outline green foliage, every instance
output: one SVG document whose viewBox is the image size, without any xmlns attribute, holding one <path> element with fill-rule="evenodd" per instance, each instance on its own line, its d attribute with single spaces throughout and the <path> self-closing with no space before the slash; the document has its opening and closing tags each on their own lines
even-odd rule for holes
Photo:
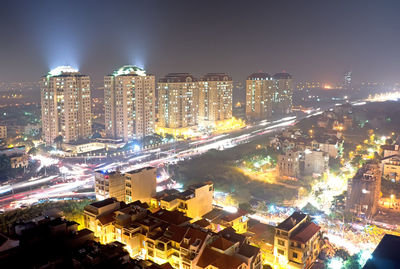
<svg viewBox="0 0 400 269">
<path fill-rule="evenodd" d="M 30 148 L 30 150 L 28 152 L 28 154 L 32 155 L 36 155 L 38 151 L 39 150 L 35 147 L 34 147 Z"/>
<path fill-rule="evenodd" d="M 14 223 L 20 221 L 25 221 L 41 215 L 45 211 L 52 209 L 57 209 L 62 211 L 64 215 L 68 220 L 75 221 L 80 224 L 83 224 L 83 220 L 82 213 L 85 206 L 93 202 L 93 200 L 86 199 L 82 200 L 77 200 L 57 202 L 49 202 L 32 206 L 24 209 L 18 209 L 10 211 L 6 211 L 5 213 L 0 215 L 0 232 L 7 232 L 7 228 Z"/>
<path fill-rule="evenodd" d="M 10 159 L 7 155 L 3 154 L 1 155 L 0 156 L 0 170 L 6 170 L 11 169 L 11 164 Z"/>
<path fill-rule="evenodd" d="M 268 200 L 273 203 L 280 203 L 287 199 L 295 198 L 297 194 L 297 189 L 287 188 L 281 185 L 275 184 L 270 184 L 254 180 L 243 174 L 237 167 L 237 161 L 242 159 L 245 156 L 249 156 L 258 150 L 257 145 L 267 142 L 264 136 L 262 138 L 254 142 L 238 146 L 234 148 L 222 151 L 215 150 L 211 150 L 205 154 L 194 159 L 183 162 L 176 166 L 172 167 L 173 171 L 174 177 L 178 182 L 182 182 L 186 186 L 208 180 L 214 181 L 215 190 L 232 193 L 234 198 L 240 203 L 248 202 L 251 197 Z M 263 154 L 267 154 L 264 147 Z"/>
<path fill-rule="evenodd" d="M 240 203 L 239 206 L 239 208 L 250 213 L 254 213 L 254 211 L 249 203 Z"/>
</svg>

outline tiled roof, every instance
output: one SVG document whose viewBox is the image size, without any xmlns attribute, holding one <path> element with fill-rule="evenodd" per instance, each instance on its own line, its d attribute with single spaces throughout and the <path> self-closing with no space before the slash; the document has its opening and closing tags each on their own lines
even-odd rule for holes
<svg viewBox="0 0 400 269">
<path fill-rule="evenodd" d="M 240 245 L 246 241 L 246 236 L 241 234 L 236 233 L 236 232 L 233 227 L 228 227 L 218 233 L 220 235 L 226 239 L 232 242 L 239 242 L 239 246 Z"/>
<path fill-rule="evenodd" d="M 223 251 L 224 251 L 234 245 L 231 241 L 227 241 L 229 240 L 222 238 L 224 237 L 219 237 L 213 242 L 209 245 L 210 247 L 222 250 Z"/>
<path fill-rule="evenodd" d="M 191 220 L 192 219 L 184 215 L 185 214 L 181 212 L 176 210 L 174 211 L 169 211 L 164 209 L 160 209 L 160 210 L 150 215 L 152 216 L 152 217 L 168 223 L 171 224 L 180 225 L 187 222 Z"/>
<path fill-rule="evenodd" d="M 100 201 L 89 204 L 94 207 L 99 208 L 112 204 L 116 202 L 115 198 L 110 198 Z"/>
<path fill-rule="evenodd" d="M 183 241 L 181 244 L 181 247 L 188 248 L 189 248 L 189 246 L 193 244 L 197 241 L 200 240 L 200 244 L 206 243 L 205 242 L 205 240 L 207 236 L 207 233 L 201 230 L 190 227 L 187 231 L 184 237 L 184 239 L 189 239 L 189 243 L 188 244 Z"/>
<path fill-rule="evenodd" d="M 192 224 L 197 225 L 203 228 L 205 228 L 209 226 L 210 225 L 210 221 L 209 223 L 206 219 L 202 218 L 203 219 L 198 220 Z"/>
<path fill-rule="evenodd" d="M 207 266 L 211 265 L 218 268 L 231 269 L 236 269 L 245 262 L 242 261 L 238 258 L 234 256 L 230 256 L 226 254 L 221 253 L 211 249 L 211 248 L 208 247 L 204 249 L 204 250 L 197 263 L 197 266 L 202 268 L 206 268 Z"/>
<path fill-rule="evenodd" d="M 289 231 L 294 227 L 300 222 L 307 217 L 307 215 L 301 212 L 294 212 L 292 215 L 278 225 L 277 228 L 282 230 Z"/>
<path fill-rule="evenodd" d="M 310 238 L 312 238 L 321 228 L 321 227 L 312 222 L 308 222 L 303 228 L 298 231 L 293 235 L 292 235 L 290 239 L 296 241 L 303 243 L 307 243 Z"/>
<path fill-rule="evenodd" d="M 164 235 L 166 237 L 173 241 L 181 243 L 180 242 L 182 241 L 185 234 L 187 230 L 187 228 L 182 227 L 175 225 L 170 225 L 165 232 Z"/>
<path fill-rule="evenodd" d="M 101 224 L 103 225 L 113 222 L 115 220 L 114 215 L 115 214 L 112 213 L 108 214 L 101 216 L 98 218 Z"/>
<path fill-rule="evenodd" d="M 238 253 L 241 255 L 246 257 L 249 258 L 255 257 L 260 251 L 261 250 L 257 247 L 247 244 L 243 244 L 240 248 Z"/>
</svg>

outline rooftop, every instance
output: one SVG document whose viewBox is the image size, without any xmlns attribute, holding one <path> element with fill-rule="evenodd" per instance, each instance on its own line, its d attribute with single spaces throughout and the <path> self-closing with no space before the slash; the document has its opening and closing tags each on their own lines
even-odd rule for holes
<svg viewBox="0 0 400 269">
<path fill-rule="evenodd" d="M 294 212 L 292 215 L 278 225 L 276 228 L 279 229 L 287 231 L 289 231 L 291 230 L 307 217 L 307 215 L 301 212 Z"/>
<path fill-rule="evenodd" d="M 226 239 L 232 242 L 239 242 L 239 246 L 240 245 L 246 241 L 246 237 L 245 235 L 236 233 L 236 232 L 233 227 L 228 227 L 218 233 L 220 235 Z"/>
<path fill-rule="evenodd" d="M 160 210 L 150 215 L 152 216 L 152 217 L 171 224 L 180 225 L 184 223 L 188 222 L 192 219 L 188 217 L 184 215 L 185 214 L 181 212 L 176 210 L 174 211 L 170 211 L 162 209 L 160 209 Z"/>
<path fill-rule="evenodd" d="M 290 74 L 286 73 L 282 72 L 284 73 L 277 73 L 272 77 L 275 79 L 291 79 L 292 77 Z"/>
<path fill-rule="evenodd" d="M 305 243 L 317 233 L 321 228 L 321 227 L 312 222 L 308 222 L 310 223 L 307 223 L 293 235 L 292 234 L 291 240 L 297 241 L 298 242 Z"/>
<path fill-rule="evenodd" d="M 247 80 L 271 80 L 271 75 L 267 73 L 263 73 L 259 72 L 260 73 L 254 73 L 249 76 L 248 76 Z"/>
<path fill-rule="evenodd" d="M 146 167 L 145 167 L 137 169 L 131 170 L 127 172 L 124 173 L 126 174 L 132 174 L 139 173 L 145 170 L 150 170 L 155 169 L 154 167 L 150 166 Z"/>
<path fill-rule="evenodd" d="M 232 81 L 232 77 L 224 73 L 207 73 L 207 74 L 203 76 L 200 80 L 203 81 Z"/>
<path fill-rule="evenodd" d="M 203 219 L 200 219 L 193 223 L 194 225 L 198 225 L 200 227 L 205 228 L 209 226 L 210 225 L 210 221 L 209 223 L 206 219 L 201 218 Z"/>
<path fill-rule="evenodd" d="M 187 82 L 193 82 L 198 80 L 191 75 L 192 74 L 186 73 L 170 73 L 164 77 L 159 79 L 159 82 L 164 83 L 170 83 Z"/>
<path fill-rule="evenodd" d="M 206 247 L 198 261 L 197 265 L 202 268 L 206 268 L 210 265 L 213 265 L 214 267 L 228 269 L 235 268 L 235 269 L 239 267 L 244 262 L 239 259 L 239 258 L 218 252 L 208 247 Z"/>
<path fill-rule="evenodd" d="M 142 76 L 146 76 L 146 71 L 143 69 L 133 65 L 125 65 L 113 72 L 113 76 L 131 75 Z"/>
<path fill-rule="evenodd" d="M 234 243 L 222 237 L 219 237 L 213 242 L 209 245 L 210 247 L 222 250 L 223 251 L 224 251 L 234 245 Z"/>
<path fill-rule="evenodd" d="M 74 73 L 78 73 L 79 71 L 79 70 L 74 68 L 70 66 L 59 66 L 49 71 L 48 75 L 51 76 L 57 76 L 61 75 L 65 73 L 67 74 Z"/>
<path fill-rule="evenodd" d="M 112 204 L 117 202 L 115 198 L 107 198 L 107 199 L 100 201 L 89 204 L 94 207 L 99 208 Z"/>
<path fill-rule="evenodd" d="M 184 238 L 189 240 L 188 244 L 183 241 L 181 244 L 181 247 L 188 248 L 190 247 L 188 246 L 194 245 L 198 246 L 201 244 L 205 243 L 207 241 L 205 241 L 207 237 L 207 232 L 195 228 L 189 227 L 189 228 L 184 236 Z"/>
<path fill-rule="evenodd" d="M 259 248 L 248 244 L 243 244 L 240 248 L 238 253 L 241 255 L 246 257 L 249 258 L 256 256 L 260 250 Z"/>
<path fill-rule="evenodd" d="M 400 268 L 400 257 L 398 253 L 398 249 L 400 248 L 400 237 L 393 235 L 385 234 L 384 236 L 372 254 L 372 256 L 367 262 L 363 268 L 364 269 L 385 268 L 389 269 L 390 268 Z"/>
</svg>

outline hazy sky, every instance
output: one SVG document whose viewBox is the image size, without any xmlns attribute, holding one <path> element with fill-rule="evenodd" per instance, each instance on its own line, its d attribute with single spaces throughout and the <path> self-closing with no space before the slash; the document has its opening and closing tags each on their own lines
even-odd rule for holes
<svg viewBox="0 0 400 269">
<path fill-rule="evenodd" d="M 225 72 L 231 74 L 237 82 L 253 72 L 261 71 L 273 73 L 285 70 L 300 80 L 317 80 L 328 81 L 341 79 L 343 72 L 351 69 L 355 80 L 400 81 L 400 0 L 394 0 L 339 0 L 325 1 L 289 0 L 261 1 L 243 0 L 239 1 L 197 0 L 124 1 L 114 0 L 107 1 L 35 0 L 24 1 L 14 0 L 0 0 L 0 81 L 35 81 L 50 69 L 61 64 L 68 64 L 76 67 L 96 80 L 102 80 L 103 76 L 123 64 L 135 64 L 160 77 L 169 72 L 188 72 L 198 75 L 208 72 Z"/>
</svg>

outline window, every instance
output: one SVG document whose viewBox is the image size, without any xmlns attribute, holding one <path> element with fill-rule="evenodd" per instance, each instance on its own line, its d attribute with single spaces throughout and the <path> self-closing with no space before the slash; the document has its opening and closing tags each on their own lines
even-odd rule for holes
<svg viewBox="0 0 400 269">
<path fill-rule="evenodd" d="M 284 250 L 279 249 L 277 250 L 278 254 L 283 255 L 284 255 L 285 251 L 284 253 Z"/>
<path fill-rule="evenodd" d="M 293 258 L 297 259 L 298 258 L 298 254 L 295 252 L 292 253 Z"/>
<path fill-rule="evenodd" d="M 278 244 L 282 246 L 285 246 L 285 242 L 282 240 L 278 239 Z"/>
</svg>

